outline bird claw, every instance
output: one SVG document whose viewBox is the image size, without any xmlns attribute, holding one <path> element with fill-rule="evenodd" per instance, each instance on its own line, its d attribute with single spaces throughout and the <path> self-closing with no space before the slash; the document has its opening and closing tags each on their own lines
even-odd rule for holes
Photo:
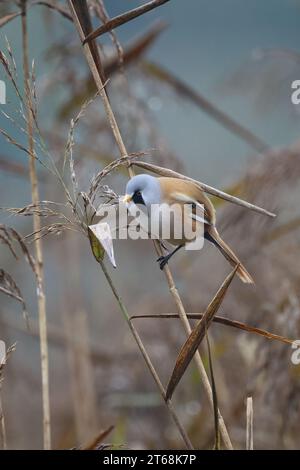
<svg viewBox="0 0 300 470">
<path fill-rule="evenodd" d="M 168 256 L 160 256 L 157 260 L 157 261 L 159 264 L 160 269 L 163 270 L 164 266 L 168 263 L 168 258 L 169 260 Z"/>
</svg>

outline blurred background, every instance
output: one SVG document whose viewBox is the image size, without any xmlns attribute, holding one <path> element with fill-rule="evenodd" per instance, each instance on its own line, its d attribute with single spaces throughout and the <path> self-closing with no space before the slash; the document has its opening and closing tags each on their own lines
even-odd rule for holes
<svg viewBox="0 0 300 470">
<path fill-rule="evenodd" d="M 296 340 L 300 334 L 299 284 L 300 279 L 299 140 L 300 106 L 291 103 L 292 81 L 300 79 L 300 2 L 296 0 L 239 1 L 173 0 L 114 31 L 116 38 L 106 34 L 98 41 L 109 82 L 107 89 L 129 153 L 152 149 L 145 160 L 175 170 L 276 212 L 279 216 L 274 220 L 215 198 L 219 232 L 239 256 L 255 279 L 255 287 L 245 285 L 234 279 L 219 314 Z M 111 425 L 116 426 L 105 441 L 130 448 L 181 448 L 181 441 L 97 262 L 93 258 L 88 240 L 79 233 L 64 231 L 43 237 L 50 359 L 50 392 L 53 447 L 62 449 L 82 445 Z M 246 420 L 245 399 L 251 394 L 254 404 L 254 448 L 299 449 L 299 419 L 300 367 L 291 363 L 292 347 L 213 323 L 210 334 L 219 404 L 235 448 L 245 448 Z M 56 10 L 32 2 L 28 12 L 30 57 L 35 63 L 39 128 L 51 156 L 58 167 L 63 162 L 71 120 L 96 92 L 73 23 Z M 17 261 L 3 243 L 0 266 L 11 274 L 22 292 L 33 325 L 28 332 L 19 303 L 0 293 L 0 339 L 10 345 L 16 342 L 16 349 L 7 362 L 1 392 L 9 448 L 42 448 L 42 409 L 40 359 L 35 278 L 21 254 Z M 117 270 L 106 264 L 130 315 L 177 312 L 163 275 L 155 262 L 156 254 L 150 242 L 122 240 L 114 244 Z M 97 98 L 88 106 L 75 129 L 73 155 L 79 190 L 88 192 L 93 176 L 119 155 L 104 113 L 101 100 Z M 187 250 L 179 254 L 169 263 L 187 312 L 203 312 L 229 270 L 228 264 L 212 246 L 207 246 L 196 256 Z M 213 417 L 196 368 L 192 362 L 174 395 L 175 406 L 196 448 L 212 448 L 214 436 Z M 164 384 L 168 382 L 178 351 L 186 338 L 180 320 L 140 319 L 135 324 Z M 27 155 L 2 136 L 0 151 L 0 207 L 21 208 L 31 203 Z M 2 67 L 0 77 L 7 85 L 6 105 L 0 105 L 0 128 L 25 146 L 26 141 L 19 100 Z M 22 69 L 21 24 L 18 16 L 0 27 L 0 49 L 8 56 L 7 48 L 12 51 L 16 63 L 17 81 L 22 90 Z M 42 165 L 37 164 L 41 199 L 66 204 L 65 194 L 56 178 Z M 1 223 L 14 228 L 24 237 L 32 232 L 32 217 L 16 216 L 1 210 Z M 119 194 L 124 194 L 127 172 L 118 170 L 104 178 L 103 183 Z M 131 0 L 123 1 L 105 1 L 108 14 L 111 18 L 144 2 Z M 0 18 L 18 11 L 18 4 L 11 1 L 0 3 Z M 95 28 L 102 22 L 97 13 L 98 1 L 90 1 Z M 37 144 L 36 151 L 42 162 L 47 163 L 49 158 Z M 67 1 L 51 2 L 67 10 Z M 207 350 L 203 346 L 203 360 L 207 367 Z M 54 222 L 42 217 L 43 226 Z M 34 245 L 29 243 L 29 249 L 34 255 Z"/>
</svg>

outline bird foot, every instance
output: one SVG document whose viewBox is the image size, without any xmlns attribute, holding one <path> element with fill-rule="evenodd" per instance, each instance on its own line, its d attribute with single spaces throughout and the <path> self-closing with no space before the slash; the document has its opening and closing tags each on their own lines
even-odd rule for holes
<svg viewBox="0 0 300 470">
<path fill-rule="evenodd" d="M 159 264 L 160 269 L 163 270 L 164 266 L 168 263 L 169 257 L 170 256 L 160 256 L 157 260 L 157 261 Z"/>
</svg>

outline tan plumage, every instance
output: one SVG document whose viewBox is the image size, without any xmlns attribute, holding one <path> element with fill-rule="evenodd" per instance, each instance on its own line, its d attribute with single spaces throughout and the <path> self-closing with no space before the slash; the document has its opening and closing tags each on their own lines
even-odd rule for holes
<svg viewBox="0 0 300 470">
<path fill-rule="evenodd" d="M 207 223 L 204 223 L 204 234 L 205 238 L 215 245 L 234 268 L 239 263 L 237 274 L 244 283 L 252 283 L 254 282 L 251 276 L 235 254 L 221 238 L 215 226 L 216 217 L 215 216 L 215 210 L 211 202 L 201 189 L 192 182 L 170 177 L 160 177 L 159 179 L 162 194 L 161 199 L 171 205 L 174 204 L 198 203 L 204 206 L 204 218 Z M 169 242 L 175 245 L 188 242 L 184 238 L 181 240 L 170 238 Z M 194 221 L 194 224 L 201 224 L 197 221 Z"/>
</svg>

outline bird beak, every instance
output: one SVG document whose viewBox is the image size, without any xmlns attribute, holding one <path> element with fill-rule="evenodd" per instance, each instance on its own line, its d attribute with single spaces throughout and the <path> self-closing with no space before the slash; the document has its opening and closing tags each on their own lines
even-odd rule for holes
<svg viewBox="0 0 300 470">
<path fill-rule="evenodd" d="M 123 198 L 123 203 L 127 204 L 131 202 L 132 200 L 132 196 L 128 194 L 126 194 Z"/>
</svg>

